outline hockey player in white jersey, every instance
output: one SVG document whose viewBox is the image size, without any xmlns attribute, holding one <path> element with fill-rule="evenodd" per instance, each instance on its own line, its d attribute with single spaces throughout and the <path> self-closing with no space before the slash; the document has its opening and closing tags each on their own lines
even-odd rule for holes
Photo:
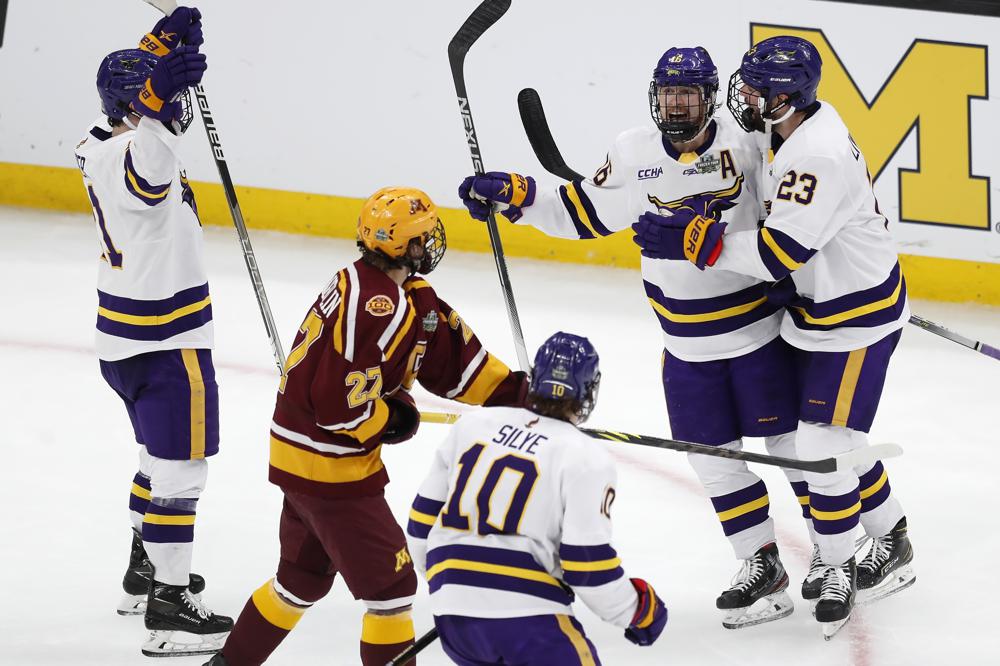
<svg viewBox="0 0 1000 666">
<path fill-rule="evenodd" d="M 718 71 L 704 47 L 668 49 L 656 64 L 648 94 L 653 124 L 628 130 L 617 136 L 604 164 L 591 179 L 566 183 L 551 193 L 537 189 L 533 178 L 498 172 L 465 179 L 459 192 L 474 218 L 485 219 L 490 204 L 506 206 L 503 215 L 513 222 L 532 225 L 552 236 L 586 240 L 628 229 L 639 215 L 685 211 L 728 222 L 731 229 L 754 230 L 764 213 L 757 196 L 762 157 L 756 143 L 728 117 L 715 118 Z M 691 265 L 642 258 L 641 267 L 645 292 L 663 332 L 662 376 L 672 435 L 679 440 L 740 450 L 743 436 L 764 437 L 769 453 L 793 458 L 798 399 L 792 349 L 778 336 L 782 309 L 766 299 L 767 280 L 722 270 L 706 274 Z M 742 565 L 729 588 L 716 601 L 728 629 L 779 619 L 794 609 L 787 592 L 788 579 L 778 555 L 766 484 L 741 461 L 694 455 L 688 457 L 712 502 L 723 530 Z M 800 503 L 809 495 L 800 471 L 785 471 Z M 817 586 L 808 578 L 803 590 Z"/>
<path fill-rule="evenodd" d="M 459 665 L 504 664 L 559 666 L 600 663 L 597 652 L 571 611 L 575 593 L 603 620 L 625 629 L 625 638 L 641 646 L 653 644 L 667 622 L 667 609 L 651 586 L 642 579 L 627 577 L 611 541 L 611 511 L 616 492 L 615 464 L 603 444 L 579 431 L 577 425 L 587 419 L 596 401 L 600 378 L 597 353 L 586 338 L 560 332 L 549 338 L 536 354 L 525 408 L 486 407 L 459 420 L 436 453 L 430 471 L 414 500 L 407 529 L 409 549 L 416 569 L 426 574 L 431 593 L 430 602 L 445 653 Z"/>
<path fill-rule="evenodd" d="M 139 469 L 133 480 L 130 503 L 133 531 L 131 558 L 123 583 L 126 595 L 118 611 L 122 614 L 145 614 L 145 626 L 153 632 L 142 651 L 151 657 L 216 651 L 233 620 L 208 612 L 197 595 L 205 586 L 203 578 L 190 574 L 196 505 L 207 478 L 207 458 L 218 451 L 218 394 L 211 354 L 213 344 L 212 311 L 202 247 L 202 232 L 194 198 L 178 156 L 179 142 L 192 117 L 187 88 L 200 82 L 207 61 L 197 48 L 203 41 L 199 10 L 180 6 L 142 38 L 139 48 L 113 52 L 102 61 L 96 78 L 103 113 L 76 148 L 76 157 L 93 210 L 101 253 L 98 268 L 98 306 L 96 348 L 104 378 L 125 404 L 139 447 Z"/>
<path fill-rule="evenodd" d="M 883 388 L 889 360 L 909 316 L 905 285 L 887 220 L 878 209 L 865 159 L 833 105 L 816 99 L 821 70 L 820 55 L 812 44 L 798 37 L 782 36 L 762 41 L 748 51 L 730 82 L 728 100 L 732 113 L 747 132 L 772 133 L 774 156 L 764 197 L 772 202 L 769 216 L 759 230 L 738 230 L 703 216 L 687 213 L 641 219 L 634 227 L 644 255 L 664 259 L 688 259 L 708 275 L 719 270 L 778 282 L 774 293 L 784 293 L 787 302 L 780 335 L 798 350 L 797 358 L 802 391 L 796 440 L 797 457 L 809 460 L 838 454 L 865 446 Z M 886 471 L 879 461 L 874 466 L 827 474 L 807 473 L 810 509 L 824 574 L 815 613 L 828 637 L 849 618 L 858 589 L 860 595 L 877 598 L 906 587 L 915 580 L 911 569 L 912 551 L 903 510 L 891 493 Z M 859 521 L 873 542 L 865 558 L 856 565 L 853 532 Z"/>
</svg>

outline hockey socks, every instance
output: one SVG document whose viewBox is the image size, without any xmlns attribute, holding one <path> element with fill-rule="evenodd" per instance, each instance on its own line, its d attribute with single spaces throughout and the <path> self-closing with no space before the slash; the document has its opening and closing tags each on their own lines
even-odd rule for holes
<svg viewBox="0 0 1000 666">
<path fill-rule="evenodd" d="M 264 663 L 297 623 L 305 612 L 312 604 L 296 598 L 279 585 L 275 579 L 271 579 L 255 591 L 245 605 L 231 633 L 222 649 L 222 653 L 226 659 L 227 666 L 258 666 Z"/>
<path fill-rule="evenodd" d="M 414 628 L 410 610 L 391 614 L 379 614 L 368 612 L 363 617 L 360 653 L 363 666 L 383 666 L 415 641 Z M 413 660 L 408 664 L 415 666 L 417 661 Z"/>
</svg>

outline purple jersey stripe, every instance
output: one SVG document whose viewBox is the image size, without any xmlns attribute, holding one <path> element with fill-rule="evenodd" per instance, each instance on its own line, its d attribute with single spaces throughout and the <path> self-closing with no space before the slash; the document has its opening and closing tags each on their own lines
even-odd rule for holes
<svg viewBox="0 0 1000 666">
<path fill-rule="evenodd" d="M 593 229 L 601 236 L 608 236 L 614 233 L 601 222 L 598 216 L 596 209 L 581 185 L 582 181 L 574 181 L 575 189 L 592 225 Z"/>
<path fill-rule="evenodd" d="M 572 603 L 572 597 L 560 587 L 541 582 L 498 574 L 456 569 L 445 569 L 436 574 L 429 582 L 430 593 L 434 593 L 444 585 L 451 584 L 513 592 L 543 598 L 558 603 L 568 605 Z"/>
<path fill-rule="evenodd" d="M 561 559 L 576 562 L 584 562 L 610 560 L 618 556 L 615 549 L 609 544 L 581 546 L 562 544 L 559 549 L 559 555 Z"/>
<path fill-rule="evenodd" d="M 876 461 L 874 465 L 870 470 L 859 477 L 859 486 L 860 492 L 864 492 L 879 480 L 884 472 L 884 467 L 880 461 Z"/>
<path fill-rule="evenodd" d="M 140 316 L 160 316 L 169 314 L 178 309 L 201 301 L 209 296 L 208 282 L 204 284 L 182 290 L 167 298 L 155 300 L 133 299 L 109 294 L 98 290 L 99 306 L 117 313 Z"/>
<path fill-rule="evenodd" d="M 162 341 L 174 336 L 200 327 L 212 321 L 212 309 L 209 305 L 202 309 L 174 320 L 166 324 L 154 325 L 136 325 L 113 321 L 98 314 L 97 323 L 97 329 L 102 332 L 114 336 L 133 340 L 154 341 Z"/>
<path fill-rule="evenodd" d="M 427 539 L 432 526 L 420 523 L 409 519 L 407 527 L 407 534 L 416 538 Z"/>
<path fill-rule="evenodd" d="M 138 472 L 133 478 L 133 482 L 140 487 L 147 490 L 151 490 L 151 483 L 150 478 Z"/>
<path fill-rule="evenodd" d="M 191 516 L 196 515 L 196 511 L 170 506 L 164 506 L 158 503 L 154 500 L 147 513 L 164 516 Z"/>
<path fill-rule="evenodd" d="M 717 513 L 727 511 L 761 498 L 767 495 L 767 491 L 765 483 L 761 480 L 745 488 L 723 495 L 711 498 L 712 503 Z"/>
<path fill-rule="evenodd" d="M 887 479 L 886 481 L 877 491 L 861 500 L 862 505 L 861 510 L 862 513 L 870 511 L 877 508 L 887 500 L 891 493 L 891 488 Z"/>
<path fill-rule="evenodd" d="M 614 581 L 624 576 L 624 571 L 621 566 L 613 569 L 589 572 L 567 571 L 563 573 L 563 581 L 567 584 L 574 587 L 593 587 L 603 585 Z"/>
<path fill-rule="evenodd" d="M 898 320 L 906 304 L 907 295 L 905 280 L 901 274 L 898 262 L 886 280 L 877 286 L 818 303 L 803 297 L 797 298 L 788 310 L 798 328 L 805 330 L 828 330 L 840 327 L 874 327 L 893 322 Z M 894 301 L 873 311 L 846 318 L 837 317 L 855 309 L 885 301 L 890 301 L 897 288 L 899 292 Z M 834 317 L 836 321 L 818 323 L 807 319 L 806 314 L 813 320 Z"/>
<path fill-rule="evenodd" d="M 803 518 L 807 519 L 811 519 L 809 500 L 809 491 L 807 482 L 803 481 L 797 482 L 790 482 L 792 489 L 800 503 L 802 511 Z M 800 501 L 805 498 L 805 504 Z"/>
<path fill-rule="evenodd" d="M 171 182 L 160 185 L 154 185 L 142 177 L 135 168 L 132 159 L 130 148 L 127 147 L 125 157 L 125 168 L 128 173 L 132 175 L 142 192 L 148 195 L 153 195 L 157 201 L 163 200 L 160 196 L 170 188 Z M 130 182 L 127 177 L 126 182 Z"/>
<path fill-rule="evenodd" d="M 137 496 L 133 494 L 130 494 L 129 507 L 130 510 L 138 513 L 145 513 L 149 504 L 149 500 Z"/>
<path fill-rule="evenodd" d="M 446 559 L 459 559 L 491 564 L 516 567 L 546 572 L 530 553 L 512 550 L 468 545 L 451 545 L 432 549 L 427 553 L 427 570 Z"/>
<path fill-rule="evenodd" d="M 665 333 L 679 337 L 699 337 L 722 334 L 734 331 L 766 318 L 781 309 L 780 305 L 760 300 L 765 298 L 767 285 L 763 283 L 727 295 L 697 299 L 677 299 L 664 296 L 660 288 L 647 281 L 643 281 L 647 296 L 671 314 L 683 319 L 700 317 L 702 321 L 677 321 L 654 306 L 654 311 Z M 715 313 L 743 306 L 751 308 L 743 312 L 715 317 Z"/>
<path fill-rule="evenodd" d="M 570 200 L 566 191 L 566 186 L 560 186 L 558 191 L 564 207 L 569 214 L 572 222 L 580 239 L 591 239 L 595 238 L 594 234 L 583 224 L 578 215 L 574 203 Z"/>
<path fill-rule="evenodd" d="M 439 514 L 444 505 L 444 502 L 430 499 L 417 495 L 413 501 L 412 508 L 417 511 L 429 515 L 434 516 Z"/>
</svg>

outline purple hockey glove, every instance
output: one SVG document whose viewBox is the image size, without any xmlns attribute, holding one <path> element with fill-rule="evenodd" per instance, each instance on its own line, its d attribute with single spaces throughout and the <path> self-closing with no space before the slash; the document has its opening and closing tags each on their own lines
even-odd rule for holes
<svg viewBox="0 0 1000 666">
<path fill-rule="evenodd" d="M 641 255 L 649 258 L 675 260 L 689 260 L 702 270 L 707 266 L 712 266 L 721 254 L 723 234 L 727 224 L 697 215 L 690 211 L 680 211 L 670 216 L 664 216 L 649 212 L 644 213 L 632 227 L 635 234 L 633 241 L 642 248 Z"/>
<path fill-rule="evenodd" d="M 197 8 L 177 7 L 169 16 L 165 16 L 158 21 L 151 31 L 140 40 L 139 48 L 159 56 L 163 56 L 181 45 L 197 47 L 204 43 L 200 12 Z"/>
<path fill-rule="evenodd" d="M 189 87 L 199 84 L 207 67 L 205 55 L 198 52 L 194 47 L 181 46 L 160 59 L 142 88 L 132 103 L 132 107 L 140 114 L 164 121 L 170 121 L 176 117 L 177 104 L 170 101 L 175 95 Z"/>
<path fill-rule="evenodd" d="M 511 222 L 515 222 L 523 215 L 522 208 L 532 205 L 535 197 L 536 186 L 534 178 L 506 172 L 489 172 L 483 175 L 470 176 L 464 179 L 459 188 L 459 195 L 473 218 L 485 222 L 495 203 L 503 206 L 500 213 Z"/>
<path fill-rule="evenodd" d="M 642 579 L 638 578 L 631 578 L 630 580 L 638 595 L 637 609 L 629 625 L 625 631 L 625 638 L 634 643 L 641 646 L 648 646 L 653 644 L 661 634 L 669 617 L 667 609 L 656 593 L 652 586 Z"/>
</svg>

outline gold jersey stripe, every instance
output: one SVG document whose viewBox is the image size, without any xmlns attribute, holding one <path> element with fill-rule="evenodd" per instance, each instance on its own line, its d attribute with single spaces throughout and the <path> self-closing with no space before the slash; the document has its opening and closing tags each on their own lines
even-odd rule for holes
<svg viewBox="0 0 1000 666">
<path fill-rule="evenodd" d="M 153 513 L 147 511 L 144 515 L 143 522 L 156 525 L 182 526 L 195 525 L 195 515 L 164 515 Z"/>
<path fill-rule="evenodd" d="M 765 494 L 763 497 L 759 498 L 722 512 L 716 512 L 720 521 L 727 521 L 763 507 L 768 506 L 769 502 L 769 496 Z"/>
<path fill-rule="evenodd" d="M 361 481 L 379 472 L 383 467 L 380 455 L 380 445 L 366 455 L 331 458 L 294 447 L 272 436 L 270 442 L 270 464 L 277 469 L 308 480 L 325 483 L 343 483 Z"/>
<path fill-rule="evenodd" d="M 861 511 L 861 503 L 859 502 L 849 508 L 838 511 L 821 511 L 811 506 L 810 511 L 812 517 L 821 520 L 827 520 L 831 521 L 849 517 Z"/>
<path fill-rule="evenodd" d="M 404 643 L 411 641 L 415 638 L 414 629 L 410 610 L 405 612 L 387 615 L 382 615 L 366 612 L 363 619 L 361 642 L 376 645 L 392 645 Z"/>
<path fill-rule="evenodd" d="M 254 592 L 251 597 L 254 605 L 267 622 L 287 632 L 294 628 L 304 613 L 306 609 L 290 604 L 277 593 L 273 586 L 273 579 L 268 581 Z"/>
<path fill-rule="evenodd" d="M 518 567 L 486 563 L 470 560 L 450 558 L 436 564 L 427 570 L 426 577 L 428 581 L 444 570 L 453 569 L 502 575 L 540 582 L 562 588 L 560 582 L 545 572 Z"/>
<path fill-rule="evenodd" d="M 867 349 L 856 350 L 849 353 L 845 368 L 839 388 L 831 424 L 837 426 L 846 426 L 850 412 Z"/>
<path fill-rule="evenodd" d="M 164 315 L 133 315 L 116 312 L 100 306 L 98 308 L 98 314 L 113 321 L 134 325 L 147 326 L 156 326 L 166 324 L 189 314 L 200 311 L 211 304 L 211 296 L 206 296 L 203 300 L 184 306 Z"/>
<path fill-rule="evenodd" d="M 572 623 L 569 616 L 564 614 L 557 614 L 556 616 L 559 628 L 569 639 L 579 658 L 581 666 L 595 666 L 596 662 L 589 645 L 584 637 L 581 633 Z"/>
<path fill-rule="evenodd" d="M 812 316 L 802 307 L 796 306 L 795 308 L 803 317 L 807 323 L 818 325 L 833 325 L 880 310 L 892 307 L 896 304 L 900 296 L 903 283 L 902 274 L 900 279 L 891 295 L 883 299 L 836 314 L 818 318 Z"/>
<path fill-rule="evenodd" d="M 771 234 L 769 229 L 763 226 L 760 230 L 761 237 L 781 263 L 787 268 L 793 271 L 803 266 L 804 264 L 796 261 L 789 256 L 778 244 Z"/>
<path fill-rule="evenodd" d="M 192 349 L 182 349 L 181 355 L 188 376 L 191 394 L 190 401 L 190 459 L 201 459 L 205 457 L 206 439 L 206 390 L 196 350 Z"/>
<path fill-rule="evenodd" d="M 611 570 L 621 565 L 621 558 L 616 557 L 614 558 L 597 561 L 574 561 L 562 560 L 561 564 L 564 571 L 581 572 L 587 572 Z"/>
<path fill-rule="evenodd" d="M 648 299 L 655 311 L 666 319 L 676 323 L 698 323 L 719 320 L 744 314 L 753 310 L 767 302 L 766 296 L 748 303 L 716 311 L 698 314 L 684 314 L 674 313 L 652 298 Z"/>
</svg>

